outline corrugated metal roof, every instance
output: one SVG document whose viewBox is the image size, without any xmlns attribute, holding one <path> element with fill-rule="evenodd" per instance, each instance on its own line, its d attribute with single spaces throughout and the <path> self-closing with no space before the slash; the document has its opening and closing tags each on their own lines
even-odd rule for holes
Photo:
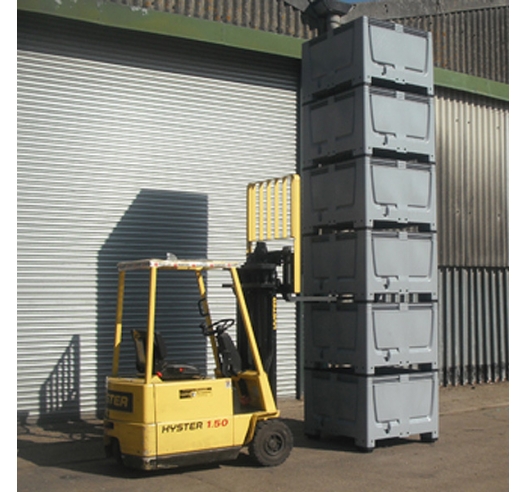
<svg viewBox="0 0 527 492">
<path fill-rule="evenodd" d="M 441 13 L 443 14 L 393 19 L 395 22 L 432 32 L 434 44 L 434 62 L 435 66 L 504 83 L 509 83 L 509 12 L 508 7 L 503 7 L 480 9 L 468 11 Z"/>
<path fill-rule="evenodd" d="M 315 34 L 314 29 L 310 27 L 302 20 L 303 16 L 302 12 L 281 0 L 104 0 L 108 2 L 123 4 L 132 7 L 151 9 L 220 22 L 281 34 L 304 38 L 310 38 Z"/>
<path fill-rule="evenodd" d="M 327 25 L 327 21 L 315 18 L 309 0 L 85 0 L 80 7 L 75 0 L 42 0 L 37 3 L 30 0 L 19 0 L 18 9 L 53 15 L 115 27 L 191 39 L 297 58 L 302 40 L 314 38 Z M 452 73 L 459 73 L 502 84 L 508 84 L 509 60 L 509 42 L 509 0 L 386 0 L 352 4 L 351 9 L 341 20 L 343 24 L 360 16 L 389 20 L 433 33 L 435 66 Z M 170 14 L 174 14 L 174 22 L 170 23 Z"/>
</svg>

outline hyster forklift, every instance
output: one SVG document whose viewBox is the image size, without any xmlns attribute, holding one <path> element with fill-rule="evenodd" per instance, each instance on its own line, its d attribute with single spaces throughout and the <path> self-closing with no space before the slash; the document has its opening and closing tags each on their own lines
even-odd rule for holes
<svg viewBox="0 0 527 492">
<path fill-rule="evenodd" d="M 259 346 L 275 328 L 266 320 L 251 319 L 266 311 L 272 325 L 276 294 L 281 292 L 286 298 L 298 287 L 299 279 L 292 274 L 295 260 L 290 248 L 284 247 L 282 252 L 268 252 L 263 241 L 256 241 L 256 216 L 262 221 L 262 202 L 258 209 L 254 184 L 248 186 L 247 263 L 241 266 L 226 261 L 182 260 L 167 254 L 167 259 L 148 259 L 118 263 L 119 275 L 112 373 L 107 379 L 106 410 L 104 422 L 104 444 L 108 456 L 113 456 L 127 467 L 150 470 L 235 460 L 243 447 L 247 447 L 251 457 L 262 466 L 278 466 L 288 458 L 293 446 L 293 435 L 281 418 L 276 405 L 274 390 L 271 386 Z M 195 273 L 199 294 L 198 311 L 204 317 L 199 329 L 210 342 L 215 362 L 214 377 L 203 375 L 196 367 L 167 361 L 166 343 L 155 326 L 157 277 L 159 271 Z M 145 330 L 127 329 L 123 326 L 125 283 L 127 275 L 138 275 L 141 270 L 149 283 L 148 315 Z M 212 270 L 229 271 L 237 307 L 237 318 L 213 320 L 209 309 L 206 282 L 211 282 Z M 135 348 L 136 374 L 120 375 L 119 363 L 123 334 L 129 331 Z M 284 221 L 293 220 L 294 235 L 299 238 L 299 186 L 296 177 L 286 178 L 291 184 L 293 208 L 283 213 Z M 237 324 L 237 347 L 226 330 Z M 284 281 L 277 278 L 276 269 L 281 264 L 284 269 Z M 266 200 L 265 187 L 258 200 Z"/>
</svg>

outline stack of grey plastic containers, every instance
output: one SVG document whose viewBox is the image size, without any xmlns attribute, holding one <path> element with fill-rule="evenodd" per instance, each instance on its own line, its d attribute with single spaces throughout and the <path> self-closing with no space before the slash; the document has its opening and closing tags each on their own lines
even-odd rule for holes
<svg viewBox="0 0 527 492">
<path fill-rule="evenodd" d="M 374 450 L 377 441 L 414 435 L 433 442 L 438 437 L 438 347 L 436 197 L 432 42 L 431 34 L 388 22 L 362 17 L 305 43 L 303 48 L 301 91 L 301 151 L 303 283 L 305 342 L 305 430 L 308 435 L 335 435 L 352 437 L 361 450 Z"/>
</svg>

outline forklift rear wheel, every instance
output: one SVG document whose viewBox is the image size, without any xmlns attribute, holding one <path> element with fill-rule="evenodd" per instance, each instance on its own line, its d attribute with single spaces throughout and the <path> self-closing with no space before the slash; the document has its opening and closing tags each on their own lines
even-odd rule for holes
<svg viewBox="0 0 527 492">
<path fill-rule="evenodd" d="M 272 419 L 259 422 L 256 427 L 254 437 L 249 446 L 249 452 L 252 458 L 256 460 L 261 466 L 276 466 L 282 464 L 288 457 L 293 447 L 293 436 L 291 431 L 287 425 L 282 421 L 277 419 Z"/>
</svg>

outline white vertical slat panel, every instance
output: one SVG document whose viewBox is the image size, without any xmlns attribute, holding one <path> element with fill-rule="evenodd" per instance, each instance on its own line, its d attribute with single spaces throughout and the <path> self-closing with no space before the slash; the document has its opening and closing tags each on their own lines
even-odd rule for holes
<svg viewBox="0 0 527 492">
<path fill-rule="evenodd" d="M 117 261 L 148 256 L 164 256 L 169 250 L 181 257 L 203 256 L 243 261 L 245 252 L 245 186 L 249 182 L 294 172 L 296 160 L 296 68 L 279 59 L 193 43 L 23 15 L 19 16 L 18 65 L 18 412 L 32 417 L 66 415 L 73 416 L 100 410 L 105 377 L 110 369 Z M 159 320 L 163 330 L 171 329 L 168 342 L 175 356 L 210 370 L 210 354 L 199 333 L 193 277 L 176 285 L 162 278 L 170 293 L 160 299 Z M 295 396 L 295 323 L 293 306 L 284 306 L 278 338 L 278 396 Z M 231 292 L 219 287 L 210 289 L 214 317 L 220 318 L 234 315 Z M 127 316 L 141 327 L 145 311 L 141 288 L 134 285 Z M 130 368 L 133 358 L 131 350 L 124 353 Z"/>
</svg>

